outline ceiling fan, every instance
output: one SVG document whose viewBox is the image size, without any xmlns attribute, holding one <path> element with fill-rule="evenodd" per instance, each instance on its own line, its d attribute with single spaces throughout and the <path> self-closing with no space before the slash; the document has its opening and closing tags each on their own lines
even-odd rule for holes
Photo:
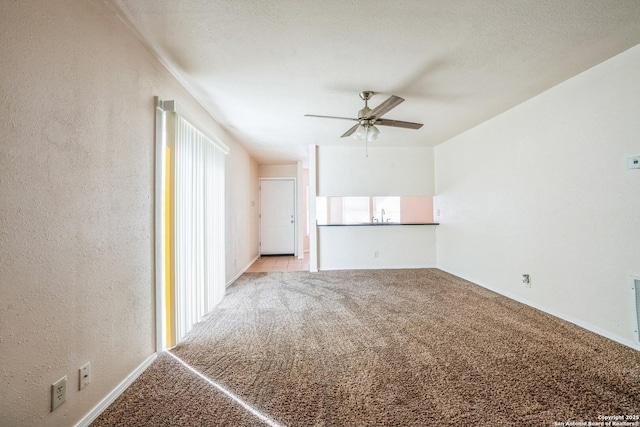
<svg viewBox="0 0 640 427">
<path fill-rule="evenodd" d="M 346 131 L 341 137 L 347 137 L 353 135 L 357 139 L 371 141 L 377 139 L 379 132 L 375 125 L 387 126 L 414 129 L 420 129 L 424 124 L 395 120 L 380 118 L 386 113 L 404 101 L 404 99 L 393 95 L 376 107 L 371 110 L 368 106 L 368 102 L 375 93 L 372 91 L 362 91 L 359 95 L 361 99 L 365 101 L 365 107 L 359 111 L 358 118 L 353 118 L 329 116 L 306 114 L 305 117 L 311 117 L 337 119 L 354 121 L 359 122 Z"/>
</svg>

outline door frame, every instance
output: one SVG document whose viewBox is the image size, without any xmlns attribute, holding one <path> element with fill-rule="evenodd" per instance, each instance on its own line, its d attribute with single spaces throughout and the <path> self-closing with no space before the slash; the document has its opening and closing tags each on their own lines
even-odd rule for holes
<svg viewBox="0 0 640 427">
<path fill-rule="evenodd" d="M 168 329 L 166 304 L 167 300 L 166 289 L 166 219 L 167 186 L 167 155 L 166 134 L 165 130 L 166 118 L 163 102 L 158 96 L 154 97 L 155 122 L 154 137 L 155 141 L 154 178 L 154 264 L 155 298 L 155 349 L 157 353 L 167 350 L 167 333 Z"/>
<path fill-rule="evenodd" d="M 298 211 L 297 190 L 297 178 L 293 177 L 261 177 L 259 180 L 259 193 L 258 197 L 259 205 L 259 237 L 258 235 L 259 243 L 259 255 L 262 256 L 261 252 L 262 236 L 262 182 L 267 181 L 293 181 L 294 186 L 293 190 L 294 196 L 293 200 L 294 224 L 294 257 L 298 257 L 298 250 L 299 252 L 298 244 L 299 220 L 297 215 Z"/>
</svg>

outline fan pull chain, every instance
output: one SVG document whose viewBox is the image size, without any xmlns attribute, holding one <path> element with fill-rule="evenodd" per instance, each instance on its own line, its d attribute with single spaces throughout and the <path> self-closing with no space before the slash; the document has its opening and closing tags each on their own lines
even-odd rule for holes
<svg viewBox="0 0 640 427">
<path fill-rule="evenodd" d="M 366 158 L 368 158 L 368 134 L 369 126 L 365 126 L 365 150 Z"/>
</svg>

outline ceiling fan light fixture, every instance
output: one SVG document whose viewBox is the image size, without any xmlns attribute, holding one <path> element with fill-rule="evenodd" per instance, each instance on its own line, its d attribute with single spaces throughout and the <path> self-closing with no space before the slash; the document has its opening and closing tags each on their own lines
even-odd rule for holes
<svg viewBox="0 0 640 427">
<path fill-rule="evenodd" d="M 364 140 L 367 136 L 368 131 L 367 130 L 368 125 L 361 125 L 363 124 L 359 125 L 355 132 L 353 136 L 354 139 L 359 140 Z"/>
<path fill-rule="evenodd" d="M 371 124 L 360 124 L 357 128 L 352 137 L 357 140 L 365 140 L 370 142 L 376 140 L 380 132 L 377 127 Z"/>
<path fill-rule="evenodd" d="M 377 139 L 379 134 L 379 131 L 377 127 L 373 125 L 370 125 L 367 134 L 367 140 L 369 141 L 373 141 Z"/>
</svg>

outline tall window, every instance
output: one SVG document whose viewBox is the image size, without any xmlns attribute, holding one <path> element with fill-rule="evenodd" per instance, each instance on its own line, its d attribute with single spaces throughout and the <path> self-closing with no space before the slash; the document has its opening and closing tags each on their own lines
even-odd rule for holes
<svg viewBox="0 0 640 427">
<path fill-rule="evenodd" d="M 365 223 L 371 221 L 370 208 L 370 197 L 342 197 L 342 223 Z"/>
<path fill-rule="evenodd" d="M 175 112 L 169 112 L 166 117 L 167 171 L 167 243 L 166 247 L 167 259 L 166 282 L 168 347 L 180 342 L 193 326 L 223 298 L 225 291 L 225 220 L 224 215 L 225 161 L 226 147 L 213 141 Z"/>
<path fill-rule="evenodd" d="M 401 214 L 400 197 L 373 197 L 373 211 L 372 215 L 377 218 L 381 221 L 390 222 L 401 222 Z M 381 214 L 384 209 L 384 216 Z"/>
</svg>

